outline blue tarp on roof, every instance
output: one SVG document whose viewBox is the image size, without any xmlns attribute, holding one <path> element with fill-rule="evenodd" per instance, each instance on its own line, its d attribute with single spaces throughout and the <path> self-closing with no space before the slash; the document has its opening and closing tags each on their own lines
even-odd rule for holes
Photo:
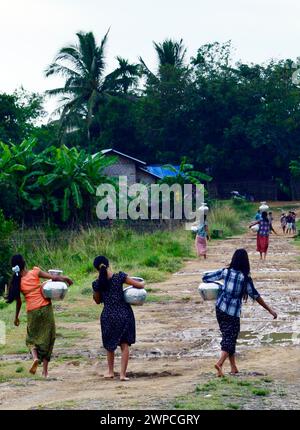
<svg viewBox="0 0 300 430">
<path fill-rule="evenodd" d="M 179 172 L 180 166 L 172 166 L 176 169 L 176 173 L 169 169 L 164 167 L 164 165 L 148 165 L 144 168 L 152 174 L 162 179 L 163 178 L 167 176 L 176 176 Z"/>
</svg>

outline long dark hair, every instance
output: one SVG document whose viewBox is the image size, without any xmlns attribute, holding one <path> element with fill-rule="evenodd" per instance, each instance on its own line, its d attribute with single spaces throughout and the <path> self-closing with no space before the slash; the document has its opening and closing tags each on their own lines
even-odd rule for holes
<svg viewBox="0 0 300 430">
<path fill-rule="evenodd" d="M 250 264 L 248 254 L 246 250 L 244 249 L 237 249 L 234 253 L 230 264 L 229 267 L 231 269 L 242 272 L 245 277 L 248 277 L 250 273 Z"/>
<path fill-rule="evenodd" d="M 20 297 L 21 277 L 21 273 L 25 268 L 26 264 L 24 259 L 22 255 L 18 254 L 19 255 L 14 255 L 11 260 L 11 263 L 12 269 L 14 273 L 10 281 L 9 285 L 8 294 L 6 299 L 7 303 L 11 303 L 18 299 Z"/>
<path fill-rule="evenodd" d="M 248 298 L 247 289 L 247 284 L 250 277 L 250 264 L 248 254 L 246 250 L 244 249 L 237 249 L 233 255 L 232 260 L 229 266 L 229 269 L 232 269 L 243 273 L 244 277 L 244 283 L 242 291 L 242 297 L 246 302 Z"/>
<path fill-rule="evenodd" d="M 102 291 L 107 290 L 110 284 L 108 278 L 107 270 L 109 266 L 109 260 L 104 256 L 99 256 L 95 258 L 94 262 L 94 266 L 97 271 L 98 269 L 99 274 L 98 281 L 97 280 L 99 290 Z"/>
<path fill-rule="evenodd" d="M 262 211 L 261 217 L 262 215 L 262 220 L 269 223 L 268 213 L 265 211 L 263 213 Z"/>
</svg>

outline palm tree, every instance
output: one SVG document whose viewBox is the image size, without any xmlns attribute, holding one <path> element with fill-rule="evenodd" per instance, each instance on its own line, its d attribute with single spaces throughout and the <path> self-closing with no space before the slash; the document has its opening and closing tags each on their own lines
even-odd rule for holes
<svg viewBox="0 0 300 430">
<path fill-rule="evenodd" d="M 152 42 L 156 51 L 158 62 L 158 74 L 161 74 L 163 67 L 170 67 L 176 69 L 184 69 L 185 65 L 184 63 L 187 50 L 184 46 L 182 38 L 180 41 L 175 41 L 171 39 L 166 39 L 161 43 Z M 147 75 L 153 78 L 155 76 L 147 66 L 143 59 L 140 56 L 140 61 L 146 74 Z"/>
<path fill-rule="evenodd" d="M 139 78 L 141 75 L 141 66 L 138 64 L 130 64 L 129 61 L 117 55 L 118 66 L 111 74 L 107 76 L 107 84 L 110 89 L 114 91 L 123 93 L 124 94 L 128 94 L 129 90 L 137 86 Z"/>
<path fill-rule="evenodd" d="M 45 72 L 46 77 L 54 75 L 60 75 L 66 79 L 64 87 L 53 89 L 46 92 L 51 96 L 61 96 L 61 104 L 57 111 L 61 116 L 61 126 L 70 127 L 78 126 L 83 119 L 85 120 L 88 139 L 90 139 L 90 127 L 95 109 L 100 100 L 105 96 L 105 79 L 104 75 L 105 65 L 105 48 L 107 41 L 109 30 L 98 46 L 92 32 L 85 33 L 81 32 L 77 33 L 78 44 L 68 46 L 61 48 L 55 58 L 53 63 L 48 66 Z"/>
<path fill-rule="evenodd" d="M 45 72 L 46 76 L 59 75 L 66 79 L 64 86 L 62 88 L 58 88 L 47 91 L 47 94 L 51 96 L 61 96 L 61 103 L 55 113 L 60 115 L 60 126 L 61 130 L 72 130 L 80 128 L 84 125 L 86 130 L 88 141 L 90 141 L 90 130 L 94 115 L 100 103 L 105 101 L 107 97 L 113 95 L 117 92 L 127 94 L 130 88 L 137 84 L 138 79 L 140 75 L 140 66 L 135 64 L 131 64 L 126 60 L 120 57 L 117 57 L 119 65 L 117 69 L 111 73 L 105 76 L 105 49 L 108 37 L 109 29 L 98 47 L 93 32 L 84 33 L 82 32 L 77 33 L 78 44 L 68 46 L 61 48 L 55 58 L 53 63 L 49 65 Z"/>
</svg>

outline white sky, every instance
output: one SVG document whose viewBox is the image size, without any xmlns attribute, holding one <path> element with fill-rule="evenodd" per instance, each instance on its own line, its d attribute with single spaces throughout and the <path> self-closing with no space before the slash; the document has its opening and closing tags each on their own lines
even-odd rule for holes
<svg viewBox="0 0 300 430">
<path fill-rule="evenodd" d="M 295 58 L 300 55 L 300 0 L 0 0 L 0 53 L 1 57 L 0 72 L 0 92 L 12 92 L 22 84 L 26 90 L 42 92 L 59 84 L 58 78 L 44 79 L 43 70 L 49 64 L 60 47 L 76 41 L 76 31 L 93 31 L 99 42 L 107 30 L 111 26 L 107 53 L 108 71 L 114 67 L 117 54 L 134 62 L 140 54 L 150 67 L 155 68 L 155 56 L 151 41 L 159 42 L 168 37 L 178 39 L 183 38 L 188 50 L 188 55 L 193 56 L 202 44 L 215 41 L 224 42 L 231 39 L 236 51 L 236 58 L 248 62 L 263 62 L 271 58 Z"/>
</svg>

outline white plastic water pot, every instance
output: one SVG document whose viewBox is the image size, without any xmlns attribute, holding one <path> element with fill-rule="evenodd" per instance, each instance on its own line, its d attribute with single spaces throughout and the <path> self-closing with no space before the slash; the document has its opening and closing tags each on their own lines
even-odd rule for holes
<svg viewBox="0 0 300 430">
<path fill-rule="evenodd" d="M 200 295 L 205 301 L 212 300 L 216 300 L 218 296 L 220 288 L 221 288 L 222 284 L 217 282 L 211 282 L 209 283 L 201 283 L 198 288 L 198 291 Z"/>
<path fill-rule="evenodd" d="M 255 233 L 257 233 L 259 230 L 259 225 L 257 224 L 253 226 L 252 225 L 251 230 Z"/>
</svg>

